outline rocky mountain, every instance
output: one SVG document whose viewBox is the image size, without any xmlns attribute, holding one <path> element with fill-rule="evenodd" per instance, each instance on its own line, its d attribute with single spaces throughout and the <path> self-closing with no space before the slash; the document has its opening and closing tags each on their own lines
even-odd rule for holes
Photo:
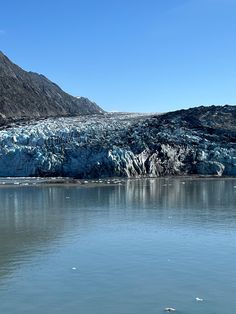
<svg viewBox="0 0 236 314">
<path fill-rule="evenodd" d="M 66 176 L 80 178 L 93 178 L 115 176 L 124 177 L 182 175 L 215 175 L 220 176 L 225 175 L 236 176 L 236 106 L 222 106 L 200 107 L 157 115 L 126 114 L 118 113 L 99 115 L 61 118 L 28 123 L 0 131 L 0 176 Z"/>
<path fill-rule="evenodd" d="M 45 76 L 34 73 L 25 71 L 13 63 L 0 51 L 0 126 L 14 121 L 36 119 L 51 117 L 85 115 L 97 113 L 103 113 L 103 110 L 94 103 L 84 97 L 76 98 L 66 93 L 58 86 L 49 80 Z"/>
</svg>

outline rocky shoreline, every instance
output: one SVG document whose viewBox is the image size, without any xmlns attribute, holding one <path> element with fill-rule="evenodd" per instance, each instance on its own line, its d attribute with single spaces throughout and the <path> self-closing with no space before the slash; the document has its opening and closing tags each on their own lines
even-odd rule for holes
<svg viewBox="0 0 236 314">
<path fill-rule="evenodd" d="M 112 177 L 134 177 L 147 176 L 151 177 L 185 175 L 203 175 L 236 176 L 236 106 L 222 106 L 200 107 L 168 113 L 160 115 L 148 114 L 109 113 L 101 115 L 96 115 L 75 117 L 53 118 L 10 126 L 0 131 L 0 177 L 13 177 L 67 177 L 81 179 L 88 179 Z"/>
</svg>

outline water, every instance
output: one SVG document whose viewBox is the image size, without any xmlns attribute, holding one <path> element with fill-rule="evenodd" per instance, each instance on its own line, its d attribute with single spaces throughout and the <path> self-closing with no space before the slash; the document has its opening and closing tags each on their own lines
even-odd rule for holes
<svg viewBox="0 0 236 314">
<path fill-rule="evenodd" d="M 189 313 L 226 314 L 235 312 L 236 300 L 236 179 L 167 179 L 133 180 L 121 185 L 93 186 L 89 187 L 71 186 L 47 186 L 1 187 L 0 192 L 0 314 L 65 314 L 134 314 L 163 313 L 164 307 L 175 307 L 177 313 Z M 196 301 L 196 297 L 205 299 L 201 302 Z"/>
</svg>

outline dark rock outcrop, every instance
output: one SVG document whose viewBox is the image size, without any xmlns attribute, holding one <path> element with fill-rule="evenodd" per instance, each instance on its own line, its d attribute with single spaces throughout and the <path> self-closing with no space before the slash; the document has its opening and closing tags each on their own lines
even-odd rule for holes
<svg viewBox="0 0 236 314">
<path fill-rule="evenodd" d="M 13 63 L 0 51 L 0 125 L 2 125 L 15 121 L 37 119 L 51 117 L 83 115 L 99 113 L 103 113 L 103 110 L 94 103 L 84 97 L 76 98 L 66 93 L 58 86 L 49 80 L 45 76 L 34 73 L 25 71 Z"/>
<path fill-rule="evenodd" d="M 146 150 L 147 158 L 145 162 L 144 171 L 155 176 L 164 175 L 202 174 L 205 175 L 236 175 L 236 106 L 226 106 L 220 106 L 200 107 L 172 112 L 158 116 L 154 116 L 141 124 L 146 127 L 141 128 L 136 125 L 127 133 L 131 134 L 127 140 L 132 143 L 129 148 L 136 154 L 141 154 Z M 139 140 L 140 145 L 135 145 L 134 134 L 135 138 Z"/>
</svg>

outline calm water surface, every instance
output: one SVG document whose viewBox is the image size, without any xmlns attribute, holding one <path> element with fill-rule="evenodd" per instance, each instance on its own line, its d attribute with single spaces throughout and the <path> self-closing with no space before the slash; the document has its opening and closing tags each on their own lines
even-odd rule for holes
<svg viewBox="0 0 236 314">
<path fill-rule="evenodd" d="M 125 185 L 85 187 L 74 186 L 6 187 L 0 189 L 0 314 L 76 314 L 146 314 L 163 313 L 164 307 L 175 307 L 178 313 L 193 313 L 222 314 L 235 313 L 236 305 L 236 179 L 195 179 L 154 179 L 126 181 Z M 197 302 L 195 297 L 204 298 L 203 302 Z"/>
</svg>

